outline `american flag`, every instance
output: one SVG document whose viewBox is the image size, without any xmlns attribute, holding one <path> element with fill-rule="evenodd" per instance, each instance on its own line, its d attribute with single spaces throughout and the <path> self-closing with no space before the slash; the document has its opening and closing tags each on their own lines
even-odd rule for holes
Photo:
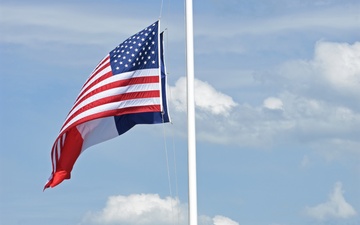
<svg viewBox="0 0 360 225">
<path fill-rule="evenodd" d="M 166 78 L 163 54 L 162 36 L 159 32 L 159 20 L 141 31 L 130 37 L 105 56 L 95 68 L 83 86 L 68 115 L 52 148 L 51 156 L 53 171 L 44 189 L 58 185 L 65 179 L 70 179 L 70 174 L 77 158 L 88 147 L 115 137 L 127 131 L 137 124 L 148 124 L 169 122 L 166 99 Z"/>
</svg>

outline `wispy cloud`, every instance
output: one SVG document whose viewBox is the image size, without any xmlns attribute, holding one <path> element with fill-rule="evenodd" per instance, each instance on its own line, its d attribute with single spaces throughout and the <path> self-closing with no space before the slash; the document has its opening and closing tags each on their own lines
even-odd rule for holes
<svg viewBox="0 0 360 225">
<path fill-rule="evenodd" d="M 346 201 L 344 197 L 344 193 L 341 182 L 337 182 L 334 187 L 334 189 L 330 195 L 328 201 L 324 203 L 322 203 L 313 207 L 307 207 L 305 210 L 308 216 L 312 217 L 319 220 L 325 220 L 333 218 L 337 218 L 346 219 L 355 216 L 357 213 L 353 207 Z"/>
<path fill-rule="evenodd" d="M 138 15 L 134 17 L 124 9 L 120 15 L 111 9 L 103 10 L 100 5 L 98 10 L 80 5 L 74 4 L 63 4 L 57 3 L 56 5 L 6 4 L 0 4 L 1 13 L 0 22 L 1 35 L 0 42 L 30 45 L 53 42 L 67 44 L 94 44 L 103 45 L 114 42 L 114 37 L 124 36 L 126 38 L 149 23 L 146 10 L 146 5 L 142 7 L 137 7 Z M 352 33 L 360 29 L 360 19 L 356 9 L 360 7 L 358 4 L 345 4 L 332 7 L 319 8 L 315 10 L 288 14 L 276 15 L 248 20 L 237 19 L 237 26 L 235 27 L 221 18 L 212 15 L 200 14 L 196 19 L 195 36 L 203 40 L 198 43 L 197 52 L 208 52 L 212 50 L 223 52 L 244 52 L 245 47 L 238 37 L 246 35 L 261 35 L 293 30 L 297 31 L 313 29 L 336 33 L 340 30 Z M 184 41 L 184 33 L 175 28 L 181 26 L 183 22 L 177 15 L 182 12 L 178 10 L 171 13 L 173 17 L 169 20 L 164 20 L 171 33 L 171 41 Z M 220 45 L 216 45 L 219 39 L 227 38 L 225 42 Z M 237 18 L 239 13 L 233 13 Z M 208 48 L 209 44 L 213 47 Z"/>
<path fill-rule="evenodd" d="M 53 43 L 72 44 L 93 44 L 104 45 L 112 42 L 114 37 L 122 36 L 126 38 L 141 29 L 149 23 L 153 22 L 146 17 L 145 7 L 136 7 L 138 14 L 136 17 L 131 17 L 131 20 L 127 19 L 132 15 L 126 10 L 122 10 L 122 13 L 114 13 L 113 9 L 102 10 L 101 5 L 97 8 L 87 7 L 71 3 L 73 4 L 41 5 L 19 4 L 0 4 L 1 11 L 0 26 L 2 33 L 0 38 L 0 42 L 5 43 L 12 43 L 26 45 Z M 125 7 L 131 7 L 128 2 Z M 116 7 L 122 7 L 121 4 Z"/>
<path fill-rule="evenodd" d="M 222 25 L 215 29 L 211 26 L 207 27 L 198 27 L 197 34 L 206 36 L 207 35 L 222 37 L 229 37 L 237 35 L 254 34 L 260 35 L 261 34 L 266 34 L 294 30 L 324 29 L 341 30 L 355 30 L 360 28 L 358 11 L 360 4 L 349 4 L 337 5 L 329 7 L 319 7 L 313 10 L 307 10 L 286 14 L 286 12 L 278 15 L 269 15 L 260 19 L 254 17 L 252 21 L 240 21 L 235 29 L 228 23 L 224 23 L 221 18 L 215 17 L 208 15 L 203 16 L 199 19 L 203 22 L 207 21 L 208 23 L 215 24 L 221 23 Z M 241 4 L 237 3 L 231 7 L 236 7 L 241 9 Z M 238 12 L 233 12 L 233 16 L 240 13 Z M 225 4 L 222 1 L 221 4 Z M 310 4 L 309 7 L 313 7 Z M 334 15 L 338 15 L 335 18 Z"/>
</svg>

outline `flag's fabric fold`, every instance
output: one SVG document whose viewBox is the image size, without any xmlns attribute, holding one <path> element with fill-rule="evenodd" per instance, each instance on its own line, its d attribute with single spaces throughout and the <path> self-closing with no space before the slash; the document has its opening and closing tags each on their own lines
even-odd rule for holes
<svg viewBox="0 0 360 225">
<path fill-rule="evenodd" d="M 105 56 L 95 68 L 83 86 L 60 131 L 51 150 L 52 172 L 50 177 L 44 188 L 54 187 L 59 184 L 65 179 L 70 179 L 73 167 L 77 159 L 83 151 L 89 147 L 113 138 L 126 132 L 137 124 L 148 124 L 165 123 L 170 121 L 167 107 L 166 92 L 166 74 L 163 53 L 163 33 L 159 33 L 159 20 L 141 31 L 130 37 Z"/>
</svg>

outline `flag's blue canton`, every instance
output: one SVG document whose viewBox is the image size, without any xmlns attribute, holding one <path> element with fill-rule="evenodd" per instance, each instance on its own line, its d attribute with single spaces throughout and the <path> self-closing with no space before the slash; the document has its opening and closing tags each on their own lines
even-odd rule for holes
<svg viewBox="0 0 360 225">
<path fill-rule="evenodd" d="M 129 38 L 110 52 L 110 62 L 113 74 L 115 75 L 120 73 L 142 69 L 157 68 L 159 67 L 158 42 L 158 21 L 153 24 Z"/>
</svg>

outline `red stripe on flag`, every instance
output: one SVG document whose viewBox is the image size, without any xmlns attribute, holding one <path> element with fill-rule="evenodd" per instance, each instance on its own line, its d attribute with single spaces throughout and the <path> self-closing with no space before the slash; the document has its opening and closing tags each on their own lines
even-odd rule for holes
<svg viewBox="0 0 360 225">
<path fill-rule="evenodd" d="M 104 64 L 100 64 L 96 67 L 99 69 L 95 69 L 95 70 L 89 77 L 83 86 L 84 87 L 86 86 L 89 81 L 91 81 L 92 78 L 98 74 L 103 70 L 108 67 L 110 67 L 110 61 L 109 61 Z M 105 58 L 101 63 L 102 63 L 110 58 L 110 56 L 109 56 Z"/>
<path fill-rule="evenodd" d="M 111 116 L 118 116 L 127 114 L 131 114 L 140 113 L 160 111 L 161 109 L 160 105 L 149 105 L 147 106 L 140 106 L 124 108 L 102 112 L 97 113 L 83 118 L 77 121 L 70 127 L 61 133 L 58 137 L 53 146 L 51 155 L 55 154 L 55 161 L 53 157 L 52 161 L 53 171 L 51 179 L 47 183 L 44 188 L 54 187 L 60 183 L 65 179 L 70 179 L 70 175 L 74 164 L 77 159 L 81 153 L 83 143 L 83 139 L 80 133 L 76 128 L 77 125 L 81 124 L 100 118 Z M 66 138 L 64 142 L 61 146 L 57 146 L 58 140 L 62 137 L 65 132 L 66 134 Z M 61 147 L 61 154 L 60 159 L 57 153 L 57 147 Z"/>
<path fill-rule="evenodd" d="M 79 131 L 74 126 L 73 129 L 69 129 L 67 132 L 66 139 L 64 143 L 61 147 L 61 158 L 55 161 L 57 162 L 53 162 L 53 169 L 55 165 L 57 170 L 53 171 L 51 180 L 45 185 L 44 189 L 55 186 L 62 182 L 65 179 L 70 179 L 70 174 L 74 164 L 81 152 L 83 141 L 82 137 Z M 56 151 L 55 146 L 54 146 L 52 151 Z M 57 140 L 54 144 L 57 145 Z M 62 137 L 60 135 L 58 138 Z"/>
<path fill-rule="evenodd" d="M 97 70 L 98 70 L 99 67 L 106 61 L 110 59 L 110 55 L 109 54 L 101 60 L 99 64 L 98 62 L 98 64 L 93 71 L 93 73 Z"/>
<path fill-rule="evenodd" d="M 114 88 L 123 87 L 131 85 L 141 84 L 152 83 L 159 83 L 159 76 L 150 76 L 148 77 L 140 77 L 132 78 L 124 80 L 121 80 L 106 84 L 106 85 L 100 87 L 93 90 L 89 93 L 85 95 L 80 98 L 78 98 L 76 102 L 70 111 L 70 114 L 72 110 L 82 102 L 92 96 L 101 92 Z M 84 91 L 81 93 L 85 93 L 85 91 Z"/>
<path fill-rule="evenodd" d="M 110 110 L 93 114 L 82 118 L 71 125 L 71 127 L 75 127 L 80 124 L 93 120 L 110 116 L 119 116 L 127 114 L 143 113 L 150 112 L 158 112 L 162 111 L 160 105 L 149 105 L 147 106 L 139 106 Z"/>
<path fill-rule="evenodd" d="M 92 114 L 88 116 L 82 118 L 71 124 L 68 128 L 63 131 L 62 131 L 60 135 L 66 132 L 70 129 L 77 126 L 78 125 L 89 121 L 101 118 L 112 116 L 119 116 L 127 114 L 143 113 L 150 112 L 160 112 L 161 110 L 161 106 L 159 105 L 147 105 L 145 106 L 136 106 L 124 108 L 109 110 Z"/>
<path fill-rule="evenodd" d="M 90 109 L 106 104 L 111 103 L 124 101 L 133 99 L 152 98 L 156 97 L 160 97 L 160 92 L 159 90 L 156 90 L 152 91 L 148 91 L 134 92 L 121 94 L 107 97 L 94 101 L 82 107 L 69 117 L 65 122 L 62 128 L 62 129 L 66 126 L 67 126 L 70 121 L 77 116 L 82 113 Z"/>
<path fill-rule="evenodd" d="M 113 76 L 112 71 L 110 71 L 106 73 L 97 79 L 91 82 L 91 84 L 84 89 L 81 90 L 80 93 L 77 98 L 76 100 L 77 102 L 79 98 L 81 98 L 84 93 L 95 85 L 108 78 L 112 76 Z M 85 83 L 87 84 L 90 79 Z M 85 87 L 85 86 L 86 85 L 82 86 Z"/>
</svg>

